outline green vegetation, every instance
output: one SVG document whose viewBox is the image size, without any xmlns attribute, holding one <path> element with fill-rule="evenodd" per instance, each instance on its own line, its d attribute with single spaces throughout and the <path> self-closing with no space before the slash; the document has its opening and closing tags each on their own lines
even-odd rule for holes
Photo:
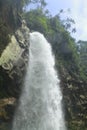
<svg viewBox="0 0 87 130">
<path fill-rule="evenodd" d="M 4 50 L 7 45 L 9 41 L 9 37 L 8 34 L 13 34 L 17 28 L 21 25 L 21 22 L 23 14 L 23 9 L 27 4 L 34 3 L 34 4 L 36 3 L 40 3 L 40 4 L 42 7 L 43 9 L 43 6 L 47 5 L 46 4 L 44 0 L 39 0 L 41 1 L 37 0 L 0 0 L 0 56 L 3 50 Z M 41 22 L 40 23 L 44 20 L 40 19 L 39 19 L 37 20 Z"/>
<path fill-rule="evenodd" d="M 46 38 L 50 43 L 52 46 L 53 52 L 55 56 L 56 62 L 56 67 L 57 69 L 60 73 L 60 78 L 63 79 L 64 85 L 65 88 L 62 88 L 68 90 L 69 93 L 67 94 L 69 97 L 72 104 L 71 108 L 73 105 L 72 101 L 75 101 L 78 103 L 79 95 L 81 94 L 84 98 L 85 92 L 85 87 L 84 88 L 83 93 L 80 93 L 80 88 L 81 86 L 80 84 L 82 84 L 82 88 L 81 89 L 83 89 L 83 85 L 84 86 L 86 86 L 87 78 L 87 41 L 79 41 L 76 43 L 75 39 L 71 37 L 69 30 L 70 29 L 73 33 L 77 32 L 75 28 L 72 28 L 72 24 L 75 24 L 74 20 L 69 18 L 68 18 L 65 20 L 61 20 L 60 15 L 62 12 L 63 14 L 63 10 L 60 10 L 60 11 L 57 15 L 53 16 L 52 17 L 48 10 L 45 9 L 47 3 L 43 0 L 0 0 L 0 56 L 1 54 L 7 45 L 10 41 L 9 35 L 13 34 L 18 27 L 20 27 L 21 23 L 21 20 L 24 18 L 26 20 L 27 24 L 31 31 L 38 31 L 44 34 Z M 3 77 L 5 76 L 0 75 L 0 98 L 7 97 L 8 97 L 7 90 L 6 86 L 3 87 Z M 69 126 L 68 124 L 69 130 L 85 130 L 85 126 L 78 126 L 73 123 L 72 124 L 71 120 Z M 29 11 L 25 11 L 25 8 L 27 4 L 31 4 L 32 3 L 37 5 L 37 7 L 36 8 Z M 82 102 L 83 104 L 83 99 L 81 99 L 79 109 L 81 106 L 81 110 L 86 111 L 82 109 L 83 107 L 81 103 Z M 71 94 L 73 90 L 73 92 L 75 91 L 74 96 Z M 84 84 L 81 83 L 84 81 Z M 71 89 L 67 89 L 68 87 Z M 68 99 L 67 97 L 66 101 L 67 103 L 67 99 Z M 78 89 L 77 90 L 77 91 L 74 90 Z M 7 80 L 9 83 L 8 79 Z M 71 97 L 69 96 L 72 95 Z"/>
<path fill-rule="evenodd" d="M 83 78 L 83 79 L 87 79 L 87 41 L 80 41 L 82 40 L 78 41 L 77 46 L 77 50 L 79 55 L 80 61 L 81 70 Z"/>
<path fill-rule="evenodd" d="M 83 70 L 81 64 L 80 66 L 81 62 L 77 49 L 77 45 L 75 41 L 70 35 L 69 31 L 66 29 L 72 26 L 70 24 L 70 19 L 66 21 L 66 23 L 65 25 L 61 19 L 60 20 L 60 15 L 57 15 L 53 17 L 44 9 L 43 9 L 40 7 L 37 8 L 33 10 L 28 11 L 30 12 L 25 13 L 24 17 L 26 20 L 27 24 L 31 31 L 38 31 L 44 34 L 45 36 L 52 45 L 53 50 L 55 54 L 56 60 L 56 66 L 60 68 L 61 68 L 61 64 L 66 68 L 69 74 L 73 77 L 77 79 L 86 79 L 86 76 L 84 76 L 84 72 L 81 70 Z M 70 26 L 66 28 L 67 27 L 64 25 Z M 71 30 L 75 30 L 75 28 Z M 71 21 L 73 21 L 72 18 Z M 71 23 L 72 25 L 72 22 Z"/>
</svg>

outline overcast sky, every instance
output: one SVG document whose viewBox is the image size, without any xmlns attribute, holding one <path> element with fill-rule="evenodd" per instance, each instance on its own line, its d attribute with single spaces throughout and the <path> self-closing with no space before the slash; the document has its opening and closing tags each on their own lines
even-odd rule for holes
<svg viewBox="0 0 87 130">
<path fill-rule="evenodd" d="M 75 24 L 77 32 L 74 34 L 74 36 L 77 40 L 81 39 L 79 40 L 87 40 L 87 0 L 44 0 L 48 3 L 47 7 L 48 9 L 51 13 L 53 15 L 57 14 L 60 9 L 63 9 L 65 12 L 68 8 L 69 10 L 70 8 L 71 12 L 70 14 L 66 14 L 66 15 L 70 15 L 75 21 L 76 25 Z"/>
</svg>

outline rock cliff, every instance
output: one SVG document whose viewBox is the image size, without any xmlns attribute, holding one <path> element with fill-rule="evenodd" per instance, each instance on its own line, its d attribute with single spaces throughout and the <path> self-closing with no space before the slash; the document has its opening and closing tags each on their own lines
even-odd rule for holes
<svg viewBox="0 0 87 130">
<path fill-rule="evenodd" d="M 67 125 L 69 128 L 69 130 L 83 130 L 81 129 L 87 130 L 86 127 L 87 129 L 87 82 L 82 81 L 81 79 L 77 79 L 74 77 L 72 77 L 64 67 L 63 65 L 62 68 L 60 70 L 61 87 L 62 88 L 63 96 L 64 107 L 66 108 L 64 108 L 65 112 L 65 118 L 68 124 Z"/>
<path fill-rule="evenodd" d="M 24 75 L 26 71 L 26 67 L 28 63 L 29 55 L 29 32 L 30 34 L 29 27 L 28 29 L 24 20 L 22 20 L 22 24 L 20 28 L 18 28 L 14 35 L 11 35 L 9 36 L 11 40 L 10 41 L 3 51 L 0 58 L 0 121 L 5 120 L 13 119 L 11 113 L 9 116 L 9 112 L 12 108 L 13 111 L 15 100 L 18 99 L 21 91 L 21 87 L 23 82 Z M 10 105 L 9 103 L 10 101 Z"/>
</svg>

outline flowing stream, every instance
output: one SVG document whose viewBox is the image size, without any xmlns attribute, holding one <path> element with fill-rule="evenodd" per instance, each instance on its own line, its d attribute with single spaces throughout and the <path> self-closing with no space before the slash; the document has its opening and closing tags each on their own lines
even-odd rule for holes
<svg viewBox="0 0 87 130">
<path fill-rule="evenodd" d="M 61 102 L 62 98 L 62 95 L 60 89 L 59 80 L 57 74 L 57 73 L 54 68 L 55 64 L 55 62 L 50 45 L 44 37 L 43 35 L 38 32 L 34 32 L 30 34 L 30 44 L 29 51 L 30 49 L 29 60 L 29 64 L 27 69 L 27 73 L 25 79 L 24 87 L 21 96 L 19 105 L 14 117 L 13 126 L 12 130 L 66 130 L 64 120 Z"/>
</svg>

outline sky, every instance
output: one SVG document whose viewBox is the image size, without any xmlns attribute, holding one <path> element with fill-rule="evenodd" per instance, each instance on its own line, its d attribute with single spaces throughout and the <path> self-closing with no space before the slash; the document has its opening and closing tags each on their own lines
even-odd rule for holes
<svg viewBox="0 0 87 130">
<path fill-rule="evenodd" d="M 76 31 L 76 33 L 72 35 L 77 41 L 80 40 L 85 40 L 83 41 L 87 40 L 87 0 L 45 0 L 47 3 L 47 9 L 52 13 L 50 14 L 54 15 L 58 14 L 59 10 L 63 9 L 65 13 L 66 14 L 62 14 L 62 18 L 66 16 L 64 15 L 69 16 L 74 19 L 75 23 Z M 67 9 L 70 9 L 70 13 L 67 13 Z"/>
</svg>

